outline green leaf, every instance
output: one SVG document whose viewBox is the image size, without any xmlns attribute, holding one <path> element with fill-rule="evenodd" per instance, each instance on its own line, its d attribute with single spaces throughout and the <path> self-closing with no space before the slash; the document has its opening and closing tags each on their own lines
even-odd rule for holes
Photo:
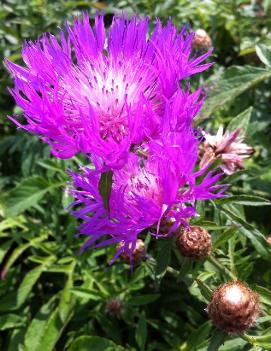
<svg viewBox="0 0 271 351">
<path fill-rule="evenodd" d="M 27 228 L 24 224 L 26 220 L 25 219 L 23 216 L 18 216 L 20 217 L 12 218 L 8 218 L 2 221 L 1 220 L 0 227 L 0 232 L 3 232 L 12 228 L 19 227 L 17 228 L 23 229 L 27 229 Z"/>
<path fill-rule="evenodd" d="M 140 351 L 144 351 L 147 337 L 147 329 L 146 318 L 142 315 L 140 315 L 139 318 L 138 324 L 136 329 L 135 336 L 136 341 L 139 347 Z"/>
<path fill-rule="evenodd" d="M 218 204 L 222 204 L 231 203 L 238 204 L 246 206 L 270 206 L 271 204 L 271 202 L 268 200 L 259 196 L 247 195 L 235 195 L 227 197 L 220 199 L 219 199 L 215 202 Z"/>
<path fill-rule="evenodd" d="M 99 181 L 99 184 L 98 189 L 99 187 L 99 192 L 103 200 L 104 207 L 108 212 L 109 210 L 109 204 L 110 196 L 112 188 L 113 176 L 113 171 L 103 172 L 102 174 Z"/>
<path fill-rule="evenodd" d="M 125 350 L 122 346 L 117 345 L 110 340 L 101 337 L 95 336 L 80 336 L 72 342 L 72 343 L 68 349 L 68 351 L 123 351 Z"/>
<path fill-rule="evenodd" d="M 231 120 L 227 127 L 227 131 L 232 132 L 239 128 L 240 130 L 239 136 L 244 137 L 245 137 L 249 124 L 251 117 L 253 109 L 254 108 L 250 107 L 235 117 Z"/>
<path fill-rule="evenodd" d="M 211 300 L 213 293 L 211 289 L 210 289 L 206 283 L 199 279 L 196 279 L 196 281 L 200 290 L 201 293 L 206 300 L 209 301 Z"/>
<path fill-rule="evenodd" d="M 203 108 L 197 120 L 205 119 L 212 115 L 216 111 L 221 108 L 223 108 L 235 98 L 249 89 L 253 88 L 258 84 L 271 77 L 271 72 L 265 69 L 251 66 L 232 66 L 224 72 L 218 80 L 216 85 L 214 89 L 210 91 L 208 98 L 205 103 Z"/>
<path fill-rule="evenodd" d="M 258 285 L 257 284 L 254 288 L 254 290 L 258 293 L 260 297 L 260 301 L 264 304 L 271 306 L 271 291 L 264 287 L 262 287 Z"/>
<path fill-rule="evenodd" d="M 101 293 L 100 292 L 93 289 L 93 290 L 82 288 L 75 288 L 71 289 L 71 291 L 74 295 L 84 299 L 98 301 L 102 299 Z"/>
<path fill-rule="evenodd" d="M 215 351 L 219 350 L 220 347 L 224 342 L 227 337 L 227 334 L 226 334 L 222 331 L 216 329 L 213 334 L 210 340 L 207 351 Z"/>
<path fill-rule="evenodd" d="M 151 303 L 157 300 L 160 296 L 160 294 L 147 294 L 145 295 L 133 296 L 127 301 L 129 304 L 138 306 L 139 305 L 143 305 Z"/>
<path fill-rule="evenodd" d="M 219 351 L 234 351 L 232 350 L 238 351 L 242 351 L 244 350 L 244 346 L 248 343 L 239 337 L 237 337 L 231 340 L 225 341 L 221 347 L 220 346 Z"/>
<path fill-rule="evenodd" d="M 4 297 L 0 300 L 0 311 L 4 311 L 15 310 L 19 308 L 26 300 L 29 296 L 31 292 L 33 287 L 38 280 L 44 269 L 43 265 L 35 268 L 28 272 L 25 276 L 17 291 L 10 294 Z"/>
<path fill-rule="evenodd" d="M 251 343 L 251 344 L 259 346 L 263 348 L 265 349 L 263 350 L 271 350 L 271 328 L 268 328 L 264 333 L 263 335 L 259 336 L 249 335 L 245 334 L 244 337 L 244 339 Z"/>
<path fill-rule="evenodd" d="M 269 261 L 271 255 L 266 246 L 266 239 L 262 233 L 257 229 L 243 219 L 228 208 L 225 207 L 228 205 L 224 205 L 221 209 L 230 220 L 237 225 L 240 224 L 239 231 L 249 238 L 258 253 L 264 258 Z"/>
<path fill-rule="evenodd" d="M 72 275 L 74 264 L 73 262 L 70 266 L 70 273 L 69 271 L 67 282 L 63 291 L 62 290 L 61 298 L 59 304 L 53 311 L 50 315 L 48 319 L 46 317 L 46 323 L 40 324 L 36 322 L 33 327 L 32 331 L 28 331 L 28 338 L 24 343 L 29 346 L 24 351 L 53 351 L 57 342 L 61 335 L 63 331 L 69 322 L 72 317 L 74 309 L 75 301 L 72 297 L 70 290 L 72 286 Z M 34 350 L 31 343 L 31 338 L 34 332 L 34 327 L 37 331 L 35 342 L 36 347 Z M 51 306 L 51 305 L 44 307 L 45 314 L 47 315 Z M 36 329 L 38 324 L 42 328 Z"/>
<path fill-rule="evenodd" d="M 25 321 L 22 317 L 14 314 L 2 314 L 0 318 L 0 330 L 12 329 L 20 327 L 24 325 Z"/>
<path fill-rule="evenodd" d="M 48 321 L 53 311 L 56 299 L 56 296 L 54 296 L 45 304 L 44 304 L 29 325 L 25 335 L 25 339 L 24 343 L 25 347 L 25 351 L 29 350 L 33 351 L 37 351 L 41 348 L 44 329 L 46 328 L 47 324 Z"/>
<path fill-rule="evenodd" d="M 10 240 L 6 240 L 0 247 L 0 264 L 1 264 L 3 259 L 10 248 L 13 242 L 13 241 L 11 238 Z"/>
<path fill-rule="evenodd" d="M 33 207 L 37 206 L 39 202 L 44 196 L 48 192 L 54 188 L 63 185 L 63 182 L 59 183 L 51 183 L 41 177 L 37 176 L 33 176 L 25 179 L 20 183 L 13 189 L 3 198 L 3 202 L 5 210 L 5 216 L 10 217 L 16 216 L 24 211 Z"/>
<path fill-rule="evenodd" d="M 188 346 L 187 349 L 190 350 L 196 349 L 199 345 L 207 339 L 210 333 L 211 327 L 212 327 L 210 321 L 207 321 L 198 328 L 191 333 L 188 338 L 187 343 Z"/>
<path fill-rule="evenodd" d="M 267 45 L 262 44 L 258 44 L 257 46 L 256 44 L 256 51 L 257 55 L 262 62 L 267 66 L 271 68 L 271 49 L 266 46 Z"/>
<path fill-rule="evenodd" d="M 155 272 L 156 276 L 162 276 L 164 275 L 169 264 L 171 259 L 171 248 L 172 244 L 171 240 L 164 240 L 166 241 L 161 241 L 159 244 L 158 250 L 157 261 L 155 269 Z"/>
<path fill-rule="evenodd" d="M 214 242 L 213 245 L 214 249 L 219 247 L 221 246 L 230 239 L 231 239 L 234 234 L 238 231 L 239 227 L 240 226 L 232 225 L 229 229 L 221 233 Z"/>
<path fill-rule="evenodd" d="M 28 243 L 22 244 L 15 249 L 11 254 L 7 260 L 1 272 L 1 278 L 4 278 L 8 272 L 8 271 L 10 268 L 14 263 L 24 252 L 26 250 L 30 247 L 35 245 L 41 242 L 47 238 L 47 235 L 42 235 L 30 240 Z"/>
</svg>

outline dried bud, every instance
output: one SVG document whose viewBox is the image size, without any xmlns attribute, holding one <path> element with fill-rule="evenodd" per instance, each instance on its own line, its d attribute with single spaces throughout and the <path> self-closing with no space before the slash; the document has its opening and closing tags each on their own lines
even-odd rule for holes
<svg viewBox="0 0 271 351">
<path fill-rule="evenodd" d="M 199 51 L 206 50 L 210 49 L 212 45 L 212 41 L 210 37 L 204 29 L 198 29 L 195 31 L 195 35 L 192 42 L 192 49 L 196 51 Z"/>
<path fill-rule="evenodd" d="M 115 317 L 119 318 L 121 315 L 123 307 L 123 305 L 122 301 L 118 298 L 113 298 L 107 302 L 106 308 L 106 312 L 112 316 Z"/>
<path fill-rule="evenodd" d="M 209 234 L 207 230 L 201 227 L 197 226 L 191 226 L 191 228 L 185 228 L 178 237 L 176 243 L 178 249 L 183 256 L 188 257 L 192 259 L 200 259 L 205 257 L 210 254 L 212 247 L 211 235 Z"/>
<path fill-rule="evenodd" d="M 243 138 L 239 137 L 240 129 L 236 129 L 235 131 L 231 132 L 227 132 L 223 135 L 223 127 L 220 127 L 216 135 L 211 135 L 208 133 L 203 133 L 205 140 L 202 146 L 201 155 L 200 168 L 204 168 L 209 164 L 218 159 L 221 159 L 222 164 L 221 167 L 225 174 L 229 175 L 233 174 L 236 170 L 245 168 L 243 161 L 248 158 L 253 154 L 254 150 L 252 147 L 244 143 L 243 142 Z"/>
<path fill-rule="evenodd" d="M 130 252 L 128 251 L 123 251 L 120 256 L 121 256 L 126 263 L 136 265 L 140 263 L 145 257 L 146 253 L 145 246 L 144 242 L 140 239 L 137 239 L 136 245 L 132 254 L 132 261 L 131 263 L 130 256 Z M 118 245 L 118 249 L 119 249 L 124 246 L 124 242 L 122 242 Z M 130 244 L 129 247 L 131 249 L 132 244 Z"/>
<path fill-rule="evenodd" d="M 238 281 L 231 282 L 222 285 L 217 289 L 216 289 L 208 306 L 208 314 L 214 325 L 226 332 L 236 334 L 245 332 L 248 329 L 254 324 L 259 314 L 259 299 L 258 295 L 242 283 Z"/>
</svg>

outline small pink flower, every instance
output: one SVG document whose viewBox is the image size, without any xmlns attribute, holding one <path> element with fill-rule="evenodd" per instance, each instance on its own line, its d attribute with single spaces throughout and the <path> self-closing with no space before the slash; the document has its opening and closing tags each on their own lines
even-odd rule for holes
<svg viewBox="0 0 271 351">
<path fill-rule="evenodd" d="M 223 127 L 221 126 L 218 131 L 216 135 L 212 135 L 208 133 L 203 132 L 205 140 L 203 144 L 202 154 L 202 158 L 200 162 L 200 168 L 204 168 L 210 163 L 218 159 L 222 160 L 221 168 L 225 174 L 229 175 L 233 174 L 236 170 L 244 168 L 244 159 L 247 159 L 253 154 L 254 150 L 252 147 L 244 143 L 243 142 L 243 137 L 239 137 L 240 129 L 236 129 L 235 131 L 231 132 L 226 131 L 223 135 Z"/>
</svg>

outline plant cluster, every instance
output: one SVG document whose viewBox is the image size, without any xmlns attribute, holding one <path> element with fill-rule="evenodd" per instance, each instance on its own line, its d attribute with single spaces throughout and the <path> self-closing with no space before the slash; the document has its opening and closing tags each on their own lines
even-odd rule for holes
<svg viewBox="0 0 271 351">
<path fill-rule="evenodd" d="M 0 181 L 0 250 L 1 272 L 0 293 L 0 348 L 4 350 L 140 350 L 227 351 L 271 349 L 270 313 L 271 299 L 269 267 L 271 248 L 268 237 L 270 233 L 270 94 L 271 67 L 269 1 L 153 1 L 149 0 L 93 2 L 7 1 L 0 8 L 0 53 L 6 63 L 1 68 L 0 112 L 1 116 Z M 182 31 L 174 29 L 188 23 L 191 28 Z M 11 86 L 16 105 L 6 90 Z M 69 23 L 64 31 L 56 30 L 57 26 L 65 27 L 66 17 Z M 26 132 L 22 128 L 42 137 L 44 142 Z M 90 11 L 90 25 L 87 13 L 74 21 L 85 10 Z M 95 10 L 104 10 L 104 18 L 95 14 Z M 21 127 L 16 130 L 6 115 Z M 14 85 L 6 69 L 12 73 Z M 214 53 L 208 58 L 212 45 Z M 44 31 L 55 35 L 45 36 Z"/>
</svg>

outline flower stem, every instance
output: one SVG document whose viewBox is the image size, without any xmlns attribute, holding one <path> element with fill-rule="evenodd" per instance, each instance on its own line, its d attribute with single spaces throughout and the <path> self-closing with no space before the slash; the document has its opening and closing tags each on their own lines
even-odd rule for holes
<svg viewBox="0 0 271 351">
<path fill-rule="evenodd" d="M 220 263 L 213 255 L 209 255 L 207 259 L 215 266 L 224 274 L 226 274 L 229 278 L 233 280 L 237 280 L 237 278 L 235 274 L 233 273 L 227 268 Z"/>
</svg>

